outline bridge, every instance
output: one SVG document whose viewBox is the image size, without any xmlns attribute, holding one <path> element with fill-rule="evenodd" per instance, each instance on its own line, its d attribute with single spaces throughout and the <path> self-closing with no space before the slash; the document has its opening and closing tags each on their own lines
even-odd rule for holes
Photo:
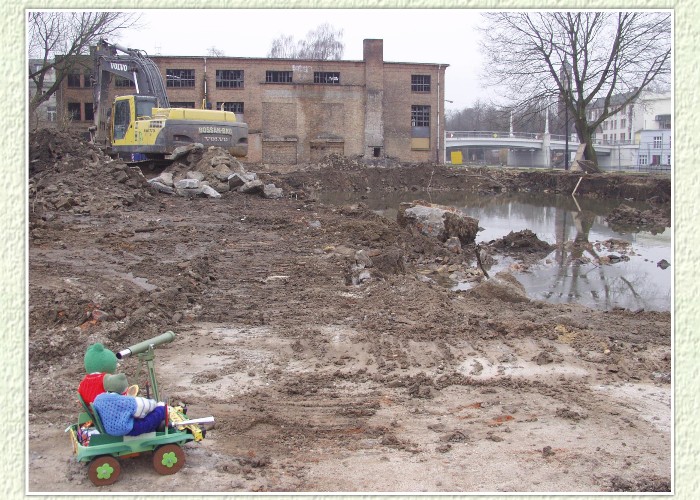
<svg viewBox="0 0 700 500">
<path fill-rule="evenodd" d="M 546 133 L 522 133 L 506 131 L 445 131 L 445 145 L 446 159 L 449 158 L 449 148 L 473 148 L 481 150 L 508 149 L 508 165 L 518 165 L 552 167 L 552 153 L 564 153 L 567 147 L 566 142 L 566 136 Z M 612 155 L 613 151 L 617 151 L 622 146 L 631 146 L 633 141 L 619 141 L 613 144 L 598 140 L 593 143 L 602 166 Z M 568 145 L 570 155 L 577 151 L 579 142 L 576 136 L 571 136 Z"/>
</svg>

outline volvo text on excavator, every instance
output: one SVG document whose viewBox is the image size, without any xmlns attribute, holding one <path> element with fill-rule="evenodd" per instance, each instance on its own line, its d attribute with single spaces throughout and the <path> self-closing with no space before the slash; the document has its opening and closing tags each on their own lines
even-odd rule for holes
<svg viewBox="0 0 700 500">
<path fill-rule="evenodd" d="M 97 46 L 94 55 L 94 91 L 95 125 L 91 129 L 94 142 L 106 148 L 110 155 L 121 158 L 128 162 L 155 162 L 172 160 L 177 148 L 198 142 L 205 146 L 218 146 L 238 157 L 247 156 L 248 125 L 237 120 L 235 113 L 208 109 L 171 108 L 166 93 L 166 87 L 158 67 L 143 51 L 124 47 L 101 40 Z M 117 96 L 111 105 L 108 101 L 110 80 L 112 75 L 120 76 L 134 83 L 136 93 L 132 95 Z"/>
</svg>

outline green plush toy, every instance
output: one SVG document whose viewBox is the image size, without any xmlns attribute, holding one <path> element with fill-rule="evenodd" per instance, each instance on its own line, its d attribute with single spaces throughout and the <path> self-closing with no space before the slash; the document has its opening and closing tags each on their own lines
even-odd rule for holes
<svg viewBox="0 0 700 500">
<path fill-rule="evenodd" d="M 87 348 L 84 358 L 84 366 L 87 374 L 80 383 L 78 390 L 83 400 L 88 404 L 92 403 L 97 395 L 107 391 L 118 392 L 124 392 L 128 385 L 125 374 L 115 374 L 117 367 L 117 358 L 113 351 L 106 348 L 100 343 L 95 343 Z M 125 387 L 118 391 L 113 390 L 116 388 L 120 388 Z"/>
<path fill-rule="evenodd" d="M 87 374 L 100 372 L 112 374 L 116 372 L 117 364 L 117 357 L 111 350 L 107 349 L 99 342 L 88 347 L 84 357 L 84 363 L 85 369 Z"/>
</svg>

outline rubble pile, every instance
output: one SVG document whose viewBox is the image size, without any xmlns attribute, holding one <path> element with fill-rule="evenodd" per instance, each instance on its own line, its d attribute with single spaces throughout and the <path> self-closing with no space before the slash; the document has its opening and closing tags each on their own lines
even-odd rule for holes
<svg viewBox="0 0 700 500">
<path fill-rule="evenodd" d="M 336 153 L 332 153 L 322 158 L 322 159 L 319 163 L 319 169 L 346 170 L 357 170 L 366 168 L 367 166 L 361 155 L 349 157 Z"/>
<path fill-rule="evenodd" d="M 655 207 L 648 210 L 642 210 L 636 209 L 625 204 L 621 204 L 620 206 L 610 212 L 605 219 L 615 230 L 622 231 L 626 229 L 636 230 L 643 229 L 650 230 L 654 235 L 664 231 L 666 227 L 670 227 L 670 213 L 666 213 L 662 208 Z"/>
<path fill-rule="evenodd" d="M 73 214 L 99 214 L 108 213 L 124 206 L 129 206 L 140 200 L 152 199 L 152 191 L 139 168 L 129 166 L 121 160 L 115 160 L 106 155 L 96 146 L 86 141 L 78 134 L 50 129 L 42 129 L 29 135 L 29 201 L 30 217 L 52 218 L 54 212 L 65 212 Z"/>
<path fill-rule="evenodd" d="M 264 197 L 273 199 L 283 197 L 282 188 L 278 188 L 273 184 L 264 184 L 258 177 L 256 173 L 247 171 L 241 163 L 224 149 L 212 146 L 205 150 L 201 144 L 190 144 L 174 154 L 180 157 L 158 176 L 148 181 L 153 188 L 160 192 L 190 197 L 203 196 L 218 198 L 224 193 L 234 190 L 248 194 L 258 194 Z"/>
<path fill-rule="evenodd" d="M 489 243 L 490 246 L 506 253 L 509 251 L 520 254 L 525 253 L 548 253 L 554 249 L 553 245 L 539 239 L 535 233 L 527 229 L 516 232 L 512 231 L 501 239 L 495 240 Z"/>
</svg>

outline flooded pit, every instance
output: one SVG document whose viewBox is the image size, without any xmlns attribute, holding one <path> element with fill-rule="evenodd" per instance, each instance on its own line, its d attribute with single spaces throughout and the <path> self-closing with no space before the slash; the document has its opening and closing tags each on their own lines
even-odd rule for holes
<svg viewBox="0 0 700 500">
<path fill-rule="evenodd" d="M 664 228 L 654 231 L 637 231 L 611 227 L 604 218 L 622 203 L 641 210 L 650 208 L 647 204 L 628 200 L 576 198 L 570 196 L 536 193 L 519 193 L 499 195 L 487 195 L 459 192 L 414 192 L 357 194 L 353 193 L 323 192 L 318 195 L 321 202 L 338 205 L 361 202 L 380 215 L 396 220 L 400 203 L 421 199 L 437 204 L 456 207 L 468 216 L 478 219 L 481 228 L 476 239 L 477 243 L 485 244 L 514 232 L 530 229 L 542 240 L 558 247 L 525 272 L 514 273 L 531 298 L 556 303 L 577 303 L 590 307 L 606 310 L 617 309 L 670 311 L 672 300 L 673 256 L 672 249 L 672 228 Z M 491 274 L 508 269 L 514 260 L 496 254 L 496 262 L 487 270 Z M 626 242 L 630 245 L 623 252 L 604 243 L 612 239 Z M 612 256 L 624 257 L 613 264 L 599 264 L 598 257 Z M 461 291 L 470 287 L 469 283 L 460 283 L 454 288 Z M 665 259 L 671 266 L 664 269 L 657 264 Z"/>
</svg>

